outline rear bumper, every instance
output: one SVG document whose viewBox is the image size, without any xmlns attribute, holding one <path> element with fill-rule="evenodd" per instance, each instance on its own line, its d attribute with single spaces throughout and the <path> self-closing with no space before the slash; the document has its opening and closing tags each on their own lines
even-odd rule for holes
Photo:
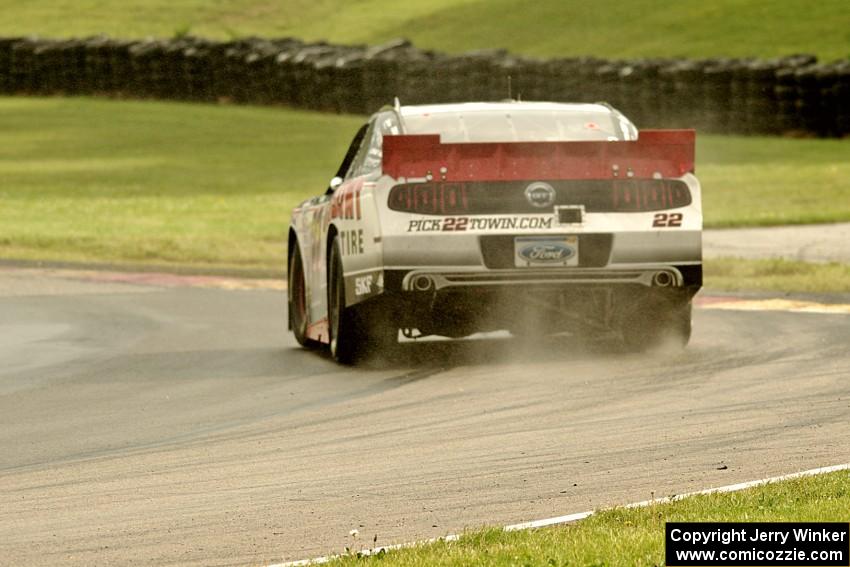
<svg viewBox="0 0 850 567">
<path fill-rule="evenodd" d="M 437 291 L 450 288 L 529 286 L 610 285 L 630 284 L 643 286 L 700 288 L 702 283 L 701 231 L 694 230 L 640 231 L 607 233 L 565 232 L 579 237 L 579 266 L 565 267 L 520 268 L 514 267 L 514 239 L 517 234 L 463 234 L 389 235 L 384 238 L 384 267 L 387 291 Z"/>
<path fill-rule="evenodd" d="M 683 265 L 645 265 L 626 267 L 594 269 L 572 268 L 541 269 L 533 270 L 523 269 L 493 270 L 478 268 L 453 267 L 439 268 L 433 267 L 408 270 L 395 270 L 389 269 L 384 272 L 386 292 L 435 292 L 457 290 L 473 291 L 477 289 L 506 290 L 516 287 L 523 289 L 536 288 L 555 288 L 577 286 L 612 287 L 626 286 L 686 288 L 693 294 L 702 286 L 702 264 L 695 263 Z"/>
<path fill-rule="evenodd" d="M 401 282 L 401 291 L 439 291 L 449 288 L 488 286 L 558 286 L 579 284 L 583 285 L 636 284 L 648 287 L 683 287 L 688 283 L 679 268 L 668 266 L 645 266 L 640 268 L 596 269 L 547 269 L 529 270 L 525 269 L 503 270 L 448 270 L 420 269 L 407 272 Z"/>
</svg>

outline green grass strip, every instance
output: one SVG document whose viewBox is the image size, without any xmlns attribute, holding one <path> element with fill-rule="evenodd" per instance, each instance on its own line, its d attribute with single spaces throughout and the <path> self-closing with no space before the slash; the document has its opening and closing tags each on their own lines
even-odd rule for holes
<svg viewBox="0 0 850 567">
<path fill-rule="evenodd" d="M 820 293 L 850 293 L 850 264 L 836 263 L 817 264 L 780 259 L 748 260 L 723 258 L 704 261 L 704 281 L 706 288 L 714 290 L 737 291 L 778 291 Z"/>
</svg>

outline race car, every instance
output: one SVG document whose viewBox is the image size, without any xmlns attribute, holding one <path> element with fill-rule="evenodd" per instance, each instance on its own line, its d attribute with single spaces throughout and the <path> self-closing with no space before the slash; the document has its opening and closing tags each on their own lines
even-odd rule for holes
<svg viewBox="0 0 850 567">
<path fill-rule="evenodd" d="M 694 174 L 695 132 L 691 130 L 639 130 L 621 113 L 607 104 L 576 104 L 514 101 L 405 106 L 396 103 L 375 113 L 357 132 L 326 192 L 302 203 L 292 212 L 288 241 L 289 326 L 299 344 L 306 346 L 328 345 L 334 358 L 346 364 L 399 342 L 399 332 L 410 339 L 431 335 L 458 338 L 484 331 L 503 330 L 524 337 L 564 333 L 614 338 L 630 350 L 643 350 L 662 343 L 685 346 L 691 334 L 691 300 L 702 285 L 701 218 L 701 187 Z"/>
</svg>

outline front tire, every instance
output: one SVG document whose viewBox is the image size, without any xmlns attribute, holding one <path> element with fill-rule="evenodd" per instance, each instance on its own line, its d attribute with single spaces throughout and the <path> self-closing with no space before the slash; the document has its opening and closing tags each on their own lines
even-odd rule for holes
<svg viewBox="0 0 850 567">
<path fill-rule="evenodd" d="M 289 325 L 298 344 L 305 347 L 311 347 L 315 345 L 315 341 L 307 338 L 308 319 L 305 277 L 301 255 L 296 242 L 290 258 L 288 273 L 288 307 Z"/>
</svg>

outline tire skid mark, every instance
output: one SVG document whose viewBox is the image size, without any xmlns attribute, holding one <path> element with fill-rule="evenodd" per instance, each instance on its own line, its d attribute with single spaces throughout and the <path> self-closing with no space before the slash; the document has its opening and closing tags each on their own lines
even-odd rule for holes
<svg viewBox="0 0 850 567">
<path fill-rule="evenodd" d="M 385 382 L 398 386 L 404 385 L 431 377 L 450 370 L 454 367 L 448 366 L 437 366 L 439 367 L 424 368 L 413 370 L 397 376 L 386 379 Z"/>
</svg>

